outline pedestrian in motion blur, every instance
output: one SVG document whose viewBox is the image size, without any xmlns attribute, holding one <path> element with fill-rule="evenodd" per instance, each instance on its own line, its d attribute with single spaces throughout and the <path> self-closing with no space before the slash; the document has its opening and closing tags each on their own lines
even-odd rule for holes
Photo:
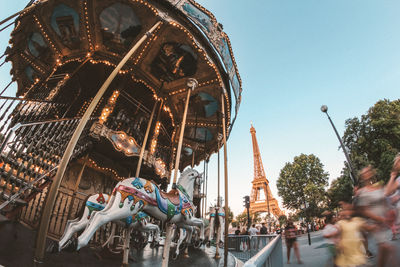
<svg viewBox="0 0 400 267">
<path fill-rule="evenodd" d="M 374 226 L 368 225 L 364 219 L 355 216 L 354 209 L 354 205 L 347 203 L 343 203 L 342 206 L 343 208 L 340 212 L 339 219 L 340 219 L 336 225 L 339 232 L 339 239 L 337 247 L 337 254 L 335 262 L 336 266 L 343 267 L 353 267 L 360 266 L 366 263 L 366 255 L 363 250 L 362 239 L 361 231 L 364 229 L 369 231 L 373 229 Z"/>
<path fill-rule="evenodd" d="M 291 249 L 293 246 L 298 263 L 301 264 L 303 263 L 300 258 L 300 255 L 297 240 L 297 236 L 296 232 L 297 230 L 292 221 L 288 220 L 287 225 L 285 228 L 285 238 L 287 249 L 287 263 L 290 264 L 290 255 Z"/>
<path fill-rule="evenodd" d="M 398 239 L 396 237 L 396 235 L 400 227 L 400 176 L 398 176 L 398 174 L 400 170 L 400 154 L 399 154 L 395 157 L 390 179 L 386 187 L 387 195 L 389 195 L 391 204 L 395 207 L 392 213 L 394 216 L 392 223 L 392 240 Z"/>
<path fill-rule="evenodd" d="M 387 197 L 392 194 L 395 189 L 395 179 L 400 169 L 400 159 L 398 155 L 394 161 L 390 179 L 385 188 L 380 183 L 374 183 L 374 180 L 376 173 L 375 169 L 371 166 L 367 166 L 360 171 L 360 177 L 361 181 L 365 186 L 359 190 L 359 205 L 361 213 L 367 218 L 369 225 L 374 227 L 372 235 L 376 242 L 378 247 L 378 267 L 383 267 L 389 262 L 395 264 L 391 266 L 396 266 L 394 254 L 394 247 L 389 242 L 390 238 L 388 234 L 388 221 L 389 207 Z"/>
<path fill-rule="evenodd" d="M 332 213 L 329 212 L 325 214 L 326 217 L 325 222 L 326 224 L 323 230 L 323 237 L 327 239 L 326 241 L 327 247 L 330 257 L 330 258 L 327 263 L 326 266 L 335 266 L 336 252 L 336 248 L 338 241 L 339 231 L 338 226 L 335 225 L 335 218 Z"/>
</svg>

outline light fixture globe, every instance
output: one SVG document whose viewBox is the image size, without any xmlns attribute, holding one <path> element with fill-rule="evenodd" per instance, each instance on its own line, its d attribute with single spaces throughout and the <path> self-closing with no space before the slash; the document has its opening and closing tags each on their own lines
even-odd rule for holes
<svg viewBox="0 0 400 267">
<path fill-rule="evenodd" d="M 322 105 L 320 109 L 321 109 L 322 112 L 326 113 L 328 111 L 328 107 L 326 105 Z"/>
</svg>

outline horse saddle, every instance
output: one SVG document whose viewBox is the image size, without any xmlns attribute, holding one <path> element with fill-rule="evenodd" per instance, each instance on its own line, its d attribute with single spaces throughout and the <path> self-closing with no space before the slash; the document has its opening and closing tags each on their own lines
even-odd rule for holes
<svg viewBox="0 0 400 267">
<path fill-rule="evenodd" d="M 180 202 L 179 191 L 176 189 L 172 189 L 167 193 L 160 190 L 160 194 L 164 199 L 168 199 L 170 202 L 176 206 L 180 204 Z"/>
</svg>

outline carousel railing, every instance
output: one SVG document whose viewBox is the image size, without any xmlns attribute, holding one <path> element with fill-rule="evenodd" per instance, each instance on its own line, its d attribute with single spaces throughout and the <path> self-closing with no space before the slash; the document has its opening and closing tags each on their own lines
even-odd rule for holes
<svg viewBox="0 0 400 267">
<path fill-rule="evenodd" d="M 85 206 L 88 195 L 84 193 L 80 192 L 73 193 L 72 189 L 61 187 L 58 193 L 53 211 L 51 215 L 48 233 L 48 236 L 57 240 L 61 237 L 65 229 L 68 220 L 74 219 L 82 216 L 81 211 L 84 206 Z M 39 222 L 37 217 L 35 218 L 29 214 L 39 207 L 40 197 L 38 197 L 36 201 L 31 203 L 27 207 L 22 210 L 20 218 L 23 222 L 33 228 L 35 228 Z M 111 230 L 111 223 L 109 223 L 98 230 L 91 241 L 91 244 L 102 245 L 106 241 L 110 234 Z"/>
<path fill-rule="evenodd" d="M 276 238 L 281 236 L 271 235 L 228 235 L 228 248 L 229 252 L 242 261 L 247 263 L 252 259 L 261 257 L 260 253 L 265 250 L 265 248 L 274 244 L 273 250 L 274 249 L 276 244 L 279 247 L 279 244 L 273 243 L 276 242 Z M 264 265 L 267 266 L 281 266 L 279 265 Z M 280 242 L 280 250 L 282 250 L 282 245 Z M 267 256 L 268 260 L 270 258 L 268 254 Z M 263 265 L 255 265 L 258 266 L 265 266 Z M 257 263 L 260 261 L 257 259 Z M 253 264 L 248 266 L 254 266 Z M 265 255 L 265 253 L 261 255 Z"/>
<path fill-rule="evenodd" d="M 246 261 L 243 267 L 263 267 L 261 266 L 270 267 L 283 267 L 282 243 L 282 239 L 281 235 L 273 235 L 267 237 L 271 238 L 270 239 L 269 243 L 260 248 L 256 254 Z M 250 246 L 260 244 L 259 241 L 261 241 L 264 239 L 258 240 L 258 237 L 264 237 L 261 235 L 259 236 L 251 236 L 250 240 Z M 254 244 L 251 244 L 252 240 Z"/>
<path fill-rule="evenodd" d="M 15 97 L 0 96 L 0 133 L 4 133 L 4 130 L 12 126 L 17 123 L 23 123 L 32 122 L 43 121 L 60 118 L 64 115 L 63 114 L 67 108 L 67 104 L 56 103 L 48 101 L 42 100 L 26 99 Z"/>
<path fill-rule="evenodd" d="M 28 205 L 31 201 L 35 203 L 33 210 L 29 212 L 30 218 L 39 212 L 46 192 L 45 187 L 49 184 L 72 134 L 79 122 L 80 118 L 73 118 L 21 124 L 16 124 L 5 132 L 5 136 L 0 147 L 1 164 L 0 171 L 0 202 L 2 202 L 0 209 L 3 213 L 12 213 L 15 206 Z M 79 142 L 74 151 L 74 156 L 76 157 L 86 150 L 91 143 L 87 141 Z M 88 135 L 90 125 L 89 123 L 81 137 L 84 138 Z"/>
</svg>

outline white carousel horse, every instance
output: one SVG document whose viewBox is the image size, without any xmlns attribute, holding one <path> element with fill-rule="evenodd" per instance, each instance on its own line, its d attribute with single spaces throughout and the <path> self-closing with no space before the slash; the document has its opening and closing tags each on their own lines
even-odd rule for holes
<svg viewBox="0 0 400 267">
<path fill-rule="evenodd" d="M 158 188 L 158 186 L 147 180 L 140 178 L 129 178 L 122 181 L 117 184 L 109 201 L 104 209 L 93 214 L 89 220 L 89 224 L 78 238 L 77 242 L 71 242 L 71 245 L 77 250 L 87 245 L 90 240 L 97 229 L 108 222 L 125 218 L 136 214 L 141 210 L 153 217 L 164 222 L 174 223 L 179 227 L 196 226 L 200 227 L 200 242 L 204 241 L 204 225 L 202 220 L 194 217 L 193 192 L 194 184 L 202 182 L 202 175 L 195 170 L 189 168 L 182 173 L 179 179 L 175 189 L 171 190 L 173 192 L 165 193 Z"/>
<path fill-rule="evenodd" d="M 212 239 L 216 238 L 216 244 L 222 247 L 224 243 L 224 236 L 225 214 L 224 209 L 223 207 L 211 206 L 210 209 L 210 215 L 209 234 L 207 243 L 207 247 L 209 247 Z M 215 232 L 217 233 L 215 236 Z"/>
<path fill-rule="evenodd" d="M 58 249 L 59 251 L 65 247 L 68 246 L 68 242 L 75 233 L 82 230 L 88 226 L 91 216 L 97 212 L 103 210 L 108 202 L 110 195 L 101 193 L 99 194 L 95 194 L 89 197 L 86 201 L 82 217 L 79 220 L 79 217 L 73 220 L 69 220 L 66 225 L 63 235 L 60 240 L 58 244 Z M 143 212 L 139 212 L 134 216 L 129 216 L 125 218 L 113 221 L 125 227 L 129 227 L 130 229 L 139 231 L 147 233 L 152 235 L 152 247 L 158 244 L 160 237 L 160 230 L 158 226 L 154 224 L 148 222 L 149 216 Z M 115 228 L 113 228 L 110 236 L 103 246 L 107 245 L 110 241 L 114 239 L 114 234 Z"/>
</svg>

